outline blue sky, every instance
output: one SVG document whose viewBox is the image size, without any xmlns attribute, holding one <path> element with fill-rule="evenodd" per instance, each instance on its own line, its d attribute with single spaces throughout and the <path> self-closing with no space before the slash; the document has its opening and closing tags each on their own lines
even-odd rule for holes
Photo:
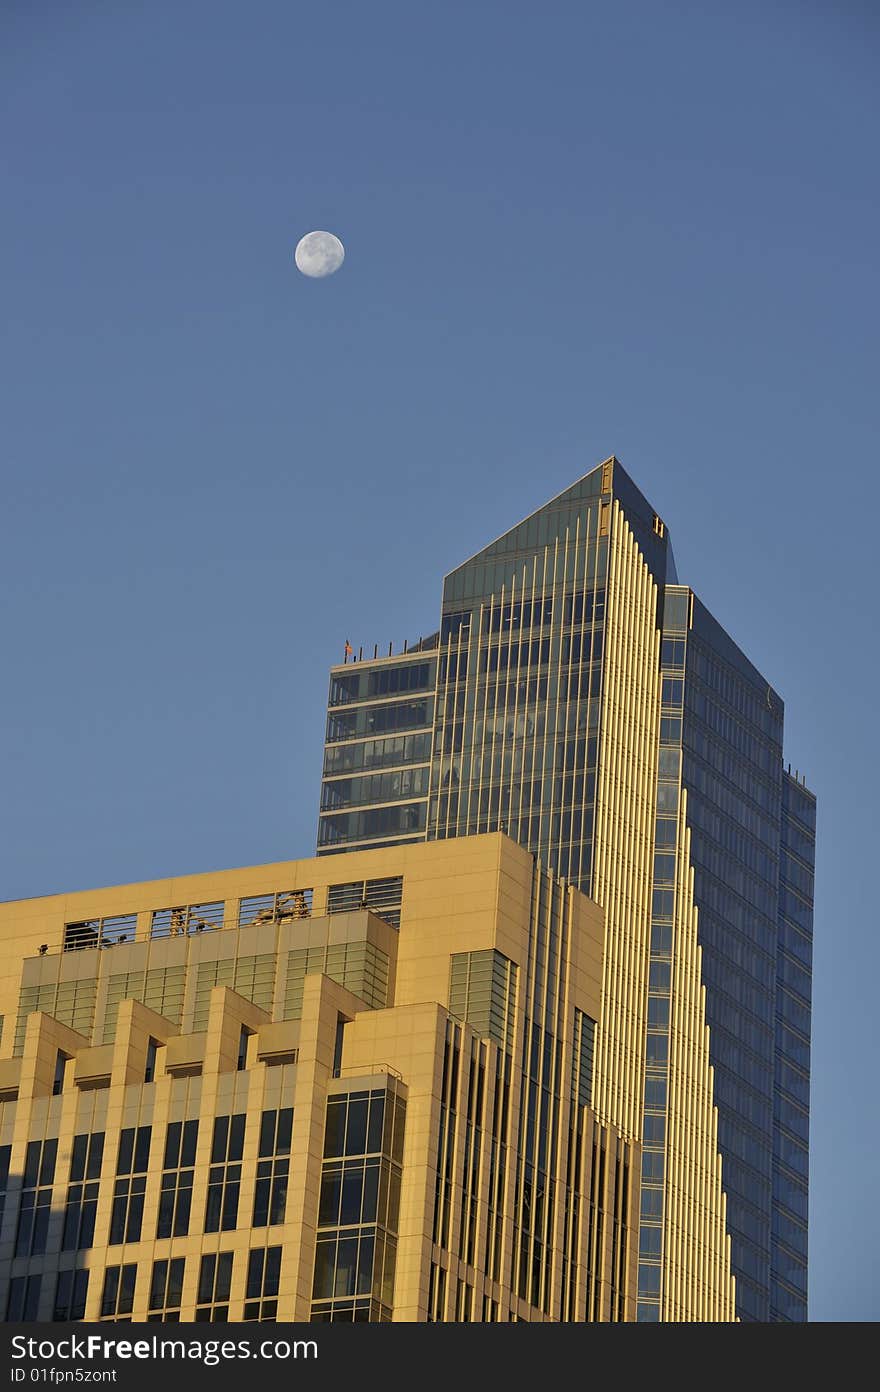
<svg viewBox="0 0 880 1392">
<path fill-rule="evenodd" d="M 3 682 L 0 691 L 0 897 L 12 898 L 313 853 L 328 666 L 352 643 L 398 647 L 436 625 L 442 575 L 613 451 L 668 522 L 679 570 L 786 700 L 786 755 L 819 795 L 814 1040 L 811 1317 L 826 1320 L 880 1318 L 876 1281 L 878 913 L 874 882 L 877 759 L 878 293 L 880 100 L 876 80 L 880 19 L 868 3 L 587 3 L 349 3 L 70 0 L 65 6 L 5 5 L 0 23 L 3 308 L 1 334 Z M 309 282 L 292 265 L 296 240 L 313 227 L 339 234 L 348 254 L 336 277 Z"/>
</svg>

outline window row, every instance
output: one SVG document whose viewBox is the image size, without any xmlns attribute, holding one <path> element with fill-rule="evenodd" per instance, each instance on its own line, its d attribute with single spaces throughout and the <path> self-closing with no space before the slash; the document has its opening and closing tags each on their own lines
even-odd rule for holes
<svg viewBox="0 0 880 1392">
<path fill-rule="evenodd" d="M 119 1141 L 108 1240 L 110 1246 L 141 1239 L 151 1149 L 152 1127 L 123 1128 Z M 292 1107 L 262 1112 L 251 1226 L 258 1227 L 283 1223 L 285 1215 L 293 1118 Z M 246 1116 L 242 1113 L 214 1119 L 204 1226 L 206 1232 L 231 1230 L 237 1226 Z M 172 1122 L 167 1128 L 160 1184 L 157 1239 L 189 1234 L 199 1122 Z M 62 1251 L 89 1249 L 93 1246 L 105 1136 L 103 1132 L 75 1136 L 64 1213 Z M 57 1156 L 57 1139 L 27 1143 L 15 1243 L 16 1257 L 45 1254 Z M 0 1163 L 8 1168 L 10 1147 L 2 1147 Z M 5 1199 L 6 1178 L 0 1175 L 0 1194 Z"/>
<path fill-rule="evenodd" d="M 385 666 L 364 671 L 357 669 L 334 675 L 331 679 L 328 705 L 333 707 L 371 698 L 429 689 L 434 683 L 434 662 L 421 662 L 395 666 Z"/>
<path fill-rule="evenodd" d="M 247 1321 L 276 1319 L 283 1248 L 276 1246 L 249 1251 L 242 1320 Z M 235 1254 L 227 1252 L 201 1256 L 198 1276 L 196 1321 L 228 1322 Z M 186 1257 L 153 1261 L 148 1296 L 148 1322 L 179 1322 L 182 1304 Z M 98 1316 L 105 1321 L 130 1322 L 137 1294 L 139 1270 L 137 1262 L 105 1267 Z M 91 1272 L 87 1269 L 65 1269 L 56 1275 L 52 1322 L 80 1321 L 84 1319 Z M 37 1321 L 43 1276 L 38 1274 L 11 1279 L 5 1317 L 8 1323 Z"/>
<path fill-rule="evenodd" d="M 151 911 L 150 937 L 185 936 L 194 933 L 222 928 L 224 924 L 225 906 L 221 900 L 209 903 L 174 906 Z M 64 929 L 63 951 L 75 951 L 112 946 L 136 939 L 137 914 L 129 914 L 66 923 Z M 271 901 L 278 911 L 271 916 L 278 918 L 306 917 L 310 908 L 312 890 L 308 889 L 259 896 L 259 908 L 264 908 L 264 901 Z M 241 900 L 238 926 L 245 926 L 255 920 L 250 910 L 257 901 L 253 898 Z"/>
<path fill-rule="evenodd" d="M 366 770 L 427 761 L 431 757 L 432 737 L 430 733 L 397 736 L 381 739 L 369 739 L 353 744 L 329 746 L 325 751 L 324 774 L 330 776 L 352 771 Z"/>
<path fill-rule="evenodd" d="M 360 706 L 352 710 L 334 710 L 328 717 L 326 737 L 328 744 L 358 736 L 429 727 L 433 720 L 434 703 L 433 698 L 421 700 L 389 703 L 376 706 Z"/>
<path fill-rule="evenodd" d="M 322 790 L 322 810 L 389 801 L 428 794 L 430 769 L 426 766 L 407 768 L 388 773 L 374 773 L 355 778 L 345 778 L 323 783 Z"/>
</svg>

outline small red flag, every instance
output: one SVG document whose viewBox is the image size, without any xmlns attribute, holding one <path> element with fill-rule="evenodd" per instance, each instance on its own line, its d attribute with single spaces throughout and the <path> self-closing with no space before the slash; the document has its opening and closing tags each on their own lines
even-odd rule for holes
<svg viewBox="0 0 880 1392">
<path fill-rule="evenodd" d="M 349 641 L 346 638 L 344 650 L 344 655 L 347 659 L 347 656 L 352 655 L 353 657 L 353 649 Z"/>
</svg>

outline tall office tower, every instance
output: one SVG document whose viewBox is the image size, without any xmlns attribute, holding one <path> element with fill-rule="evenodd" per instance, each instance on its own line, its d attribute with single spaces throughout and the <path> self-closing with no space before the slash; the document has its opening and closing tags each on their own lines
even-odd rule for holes
<svg viewBox="0 0 880 1392">
<path fill-rule="evenodd" d="M 49 1321 L 618 1321 L 635 1319 L 640 1145 L 597 1117 L 592 1095 L 592 1058 L 603 983 L 604 921 L 596 904 L 540 867 L 525 849 L 499 833 L 0 904 L 0 1009 L 6 1020 L 0 1064 L 0 1319 Z M 706 1314 L 723 1320 L 733 1313 L 729 1278 L 719 1271 Z"/>
<path fill-rule="evenodd" d="M 752 1321 L 806 1319 L 807 1186 L 814 797 L 782 764 L 783 701 L 689 589 L 679 584 L 666 525 L 613 457 L 446 576 L 436 648 L 332 669 L 318 854 L 502 830 L 603 907 L 606 919 L 605 974 L 594 1064 L 594 1097 L 599 1117 L 632 1140 L 643 1140 L 637 1316 L 643 1321 L 704 1318 L 708 1293 L 724 1271 L 735 1277 L 737 1315 Z M 420 682 L 418 703 L 399 696 L 411 679 Z"/>
</svg>

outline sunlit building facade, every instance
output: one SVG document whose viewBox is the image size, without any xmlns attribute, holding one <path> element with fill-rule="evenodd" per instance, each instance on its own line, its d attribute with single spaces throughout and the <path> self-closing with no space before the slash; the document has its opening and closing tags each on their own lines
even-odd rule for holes
<svg viewBox="0 0 880 1392">
<path fill-rule="evenodd" d="M 593 1094 L 598 1117 L 633 1142 L 642 1144 L 637 1315 L 643 1321 L 712 1318 L 718 1286 L 731 1281 L 738 1318 L 761 1321 L 806 1319 L 810 1009 L 815 800 L 801 779 L 782 764 L 783 701 L 677 574 L 668 532 L 662 519 L 613 457 L 445 577 L 437 634 L 411 652 L 344 663 L 332 671 L 318 846 L 319 856 L 502 831 L 532 852 L 540 864 L 599 903 L 606 914 L 603 990 L 594 1057 Z"/>
<path fill-rule="evenodd" d="M 501 833 L 477 836 L 0 904 L 0 1316 L 8 1321 L 611 1322 L 635 1319 L 640 1144 L 600 1118 L 593 1102 L 593 1060 L 603 984 L 604 922 L 600 908 Z M 718 1317 L 730 1313 L 719 1287 Z"/>
</svg>

